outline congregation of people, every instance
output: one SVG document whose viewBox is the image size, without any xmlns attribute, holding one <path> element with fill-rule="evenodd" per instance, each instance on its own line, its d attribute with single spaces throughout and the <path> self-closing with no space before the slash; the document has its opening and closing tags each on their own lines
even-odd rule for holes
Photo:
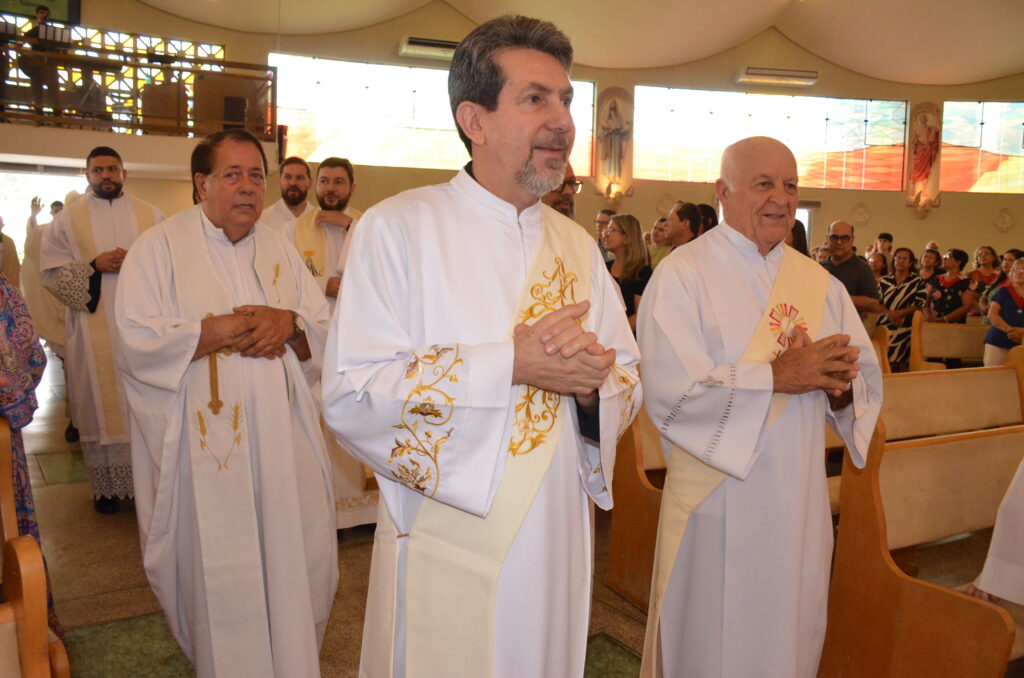
<svg viewBox="0 0 1024 678">
<path fill-rule="evenodd" d="M 471 160 L 449 183 L 401 192 L 362 212 L 353 206 L 357 169 L 345 158 L 285 158 L 275 170 L 281 199 L 264 205 L 273 174 L 258 138 L 231 128 L 197 141 L 189 160 L 194 203 L 169 216 L 127 191 L 132 161 L 105 145 L 84 154 L 88 191 L 50 204 L 51 222 L 38 224 L 44 203 L 34 198 L 23 268 L 7 267 L 14 245 L 2 242 L 0 411 L 12 422 L 20 530 L 39 539 L 20 430 L 30 421 L 45 360 L 38 338 L 63 362 L 68 385 L 69 438 L 81 442 L 95 511 L 108 514 L 135 507 L 146 573 L 176 641 L 201 676 L 320 676 L 319 654 L 340 577 L 336 530 L 376 523 L 360 667 L 364 676 L 583 677 L 592 588 L 594 507 L 612 509 L 616 447 L 643 406 L 661 434 L 667 470 L 641 675 L 813 677 L 824 642 L 833 535 L 822 462 L 826 422 L 843 439 L 853 464 L 863 467 L 882 402 L 882 374 L 864 323 L 866 314 L 891 331 L 887 359 L 893 371 L 907 370 L 912 315 L 943 323 L 989 322 L 984 365 L 1001 365 L 1024 338 L 1024 251 L 910 249 L 883 232 L 859 255 L 854 223 L 831 222 L 825 243 L 809 251 L 806 227 L 795 219 L 799 196 L 796 159 L 782 142 L 761 136 L 724 147 L 715 206 L 679 200 L 646 231 L 635 215 L 607 207 L 594 215 L 594 238 L 579 223 L 575 199 L 585 185 L 567 161 L 576 131 L 570 113 L 572 45 L 553 24 L 524 17 L 503 17 L 481 24 L 458 45 L 449 75 L 452 114 Z M 984 599 L 1023 594 L 991 565 L 973 593 Z"/>
</svg>

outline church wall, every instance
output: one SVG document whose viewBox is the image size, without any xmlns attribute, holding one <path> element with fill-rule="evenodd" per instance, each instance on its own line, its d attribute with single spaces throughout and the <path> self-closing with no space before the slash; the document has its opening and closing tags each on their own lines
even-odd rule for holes
<svg viewBox="0 0 1024 678">
<path fill-rule="evenodd" d="M 598 91 L 611 86 L 649 85 L 713 89 L 741 89 L 732 80 L 740 67 L 751 65 L 811 69 L 820 71 L 819 84 L 807 89 L 769 88 L 766 93 L 848 97 L 907 99 L 910 106 L 923 101 L 1020 99 L 1024 88 L 1024 73 L 992 81 L 956 86 L 909 85 L 875 79 L 849 71 L 807 52 L 771 28 L 735 48 L 695 62 L 662 68 L 642 69 L 605 69 L 577 66 L 573 77 L 597 81 Z M 82 0 L 83 24 L 227 44 L 228 59 L 262 63 L 270 50 L 396 64 L 438 67 L 438 62 L 398 58 L 397 44 L 407 34 L 458 40 L 475 24 L 440 0 L 395 19 L 366 28 L 327 35 L 287 36 L 241 33 L 185 20 L 156 10 L 136 0 Z M 863 202 L 872 217 L 858 233 L 860 247 L 867 246 L 879 230 L 893 231 L 897 242 L 919 249 L 926 240 L 935 239 L 944 247 L 957 245 L 969 250 L 982 243 L 1001 249 L 1024 245 L 1024 195 L 943 193 L 940 205 L 924 220 L 917 218 L 899 192 L 804 189 L 801 197 L 823 203 L 813 222 L 812 242 L 822 241 L 828 221 L 849 216 L 853 207 Z M 453 174 L 449 171 L 375 167 L 358 167 L 354 205 L 363 209 L 403 189 L 446 180 Z M 712 185 L 635 180 L 633 195 L 622 199 L 616 208 L 636 214 L 646 228 L 658 215 L 658 204 L 674 199 L 712 202 Z M 578 198 L 578 220 L 591 230 L 594 213 L 607 203 L 589 184 Z M 1004 235 L 991 225 L 998 211 L 1006 207 L 1021 224 Z M 272 181 L 267 201 L 278 198 Z M 172 182 L 167 195 L 181 193 Z"/>
</svg>

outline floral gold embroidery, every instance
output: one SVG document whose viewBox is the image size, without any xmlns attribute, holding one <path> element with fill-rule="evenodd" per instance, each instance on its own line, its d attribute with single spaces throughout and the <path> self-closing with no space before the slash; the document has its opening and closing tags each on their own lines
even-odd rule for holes
<svg viewBox="0 0 1024 678">
<path fill-rule="evenodd" d="M 463 363 L 458 345 L 453 348 L 434 345 L 422 354 L 414 354 L 407 366 L 404 375 L 405 380 L 418 377 L 416 385 L 410 390 L 402 409 L 401 423 L 393 426 L 407 434 L 397 436 L 388 463 L 394 465 L 391 474 L 396 480 L 431 497 L 438 491 L 441 473 L 440 458 L 441 449 L 451 436 L 453 428 L 448 425 L 454 414 L 454 398 L 443 389 L 449 384 L 458 382 L 456 368 Z"/>
<path fill-rule="evenodd" d="M 524 322 L 539 318 L 548 312 L 556 310 L 568 304 L 576 303 L 575 290 L 575 284 L 578 280 L 578 276 L 574 273 L 566 271 L 564 261 L 557 256 L 554 260 L 554 268 L 550 273 L 541 272 L 545 282 L 533 285 L 530 290 L 530 295 L 535 301 L 521 313 L 520 321 Z"/>
<path fill-rule="evenodd" d="M 557 410 L 561 401 L 560 395 L 531 386 L 525 386 L 523 394 L 515 406 L 513 429 L 508 451 L 514 456 L 527 454 L 541 445 L 553 428 L 557 420 Z"/>
<path fill-rule="evenodd" d="M 513 429 L 509 447 L 510 454 L 514 456 L 527 454 L 541 445 L 553 429 L 557 420 L 557 411 L 562 398 L 556 393 L 548 392 L 532 386 L 525 386 L 520 389 L 521 394 L 515 406 Z M 550 312 L 576 302 L 575 286 L 579 279 L 575 273 L 568 271 L 562 258 L 555 256 L 551 272 L 542 271 L 543 282 L 531 285 L 530 296 L 535 301 L 520 313 L 520 323 L 535 320 Z"/>
<path fill-rule="evenodd" d="M 613 377 L 622 388 L 618 394 L 620 409 L 620 415 L 617 439 L 621 437 L 635 416 L 638 405 L 635 401 L 635 391 L 639 381 L 634 374 L 617 363 L 613 363 L 612 372 Z"/>
</svg>

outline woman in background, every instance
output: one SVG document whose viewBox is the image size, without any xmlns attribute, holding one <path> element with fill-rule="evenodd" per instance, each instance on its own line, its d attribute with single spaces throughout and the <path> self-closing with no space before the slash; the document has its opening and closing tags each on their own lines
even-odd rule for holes
<svg viewBox="0 0 1024 678">
<path fill-rule="evenodd" d="M 888 267 L 885 255 L 881 252 L 875 252 L 870 255 L 868 261 L 877 284 L 880 283 L 881 279 L 888 274 Z"/>
<path fill-rule="evenodd" d="M 986 334 L 985 341 L 983 363 L 986 367 L 1005 365 L 1010 349 L 1021 344 L 1024 337 L 1024 258 L 1013 263 L 1008 285 L 998 287 L 988 309 L 988 319 L 991 326 Z"/>
<path fill-rule="evenodd" d="M 620 287 L 629 323 L 634 332 L 636 328 L 636 311 L 642 294 L 653 272 L 649 262 L 647 249 L 644 245 L 640 223 L 634 216 L 626 214 L 617 214 L 612 216 L 603 238 L 604 248 L 614 255 L 614 260 L 607 264 L 609 271 Z"/>
<path fill-rule="evenodd" d="M 911 319 L 914 312 L 922 308 L 928 299 L 924 280 L 915 272 L 916 260 L 910 248 L 900 247 L 895 250 L 893 257 L 894 272 L 881 278 L 880 285 L 881 303 L 891 311 L 879 318 L 879 324 L 888 327 L 890 331 L 888 358 L 893 372 L 907 371 L 909 359 Z M 880 256 L 880 252 L 872 256 Z"/>
<path fill-rule="evenodd" d="M 8 420 L 11 433 L 13 461 L 13 480 L 18 531 L 20 536 L 31 535 L 40 543 L 40 538 L 29 476 L 27 460 L 21 429 L 30 423 L 37 405 L 35 390 L 42 376 L 46 363 L 46 358 L 33 326 L 25 303 L 19 291 L 0 273 L 0 415 Z M 47 574 L 49 624 L 59 635 L 60 627 L 55 613 Z"/>
</svg>

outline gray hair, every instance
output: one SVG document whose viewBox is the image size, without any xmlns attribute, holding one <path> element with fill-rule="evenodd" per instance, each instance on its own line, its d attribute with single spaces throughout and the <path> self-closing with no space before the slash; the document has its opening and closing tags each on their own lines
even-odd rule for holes
<svg viewBox="0 0 1024 678">
<path fill-rule="evenodd" d="M 463 39 L 456 49 L 449 72 L 448 89 L 451 109 L 454 117 L 459 104 L 465 101 L 479 104 L 489 111 L 496 110 L 500 92 L 506 81 L 506 76 L 495 62 L 495 57 L 500 50 L 508 48 L 532 49 L 554 56 L 569 73 L 573 59 L 573 50 L 568 37 L 552 23 L 528 17 L 515 15 L 505 15 L 481 24 Z M 472 143 L 459 126 L 456 118 L 456 125 L 459 135 L 470 154 Z"/>
</svg>

